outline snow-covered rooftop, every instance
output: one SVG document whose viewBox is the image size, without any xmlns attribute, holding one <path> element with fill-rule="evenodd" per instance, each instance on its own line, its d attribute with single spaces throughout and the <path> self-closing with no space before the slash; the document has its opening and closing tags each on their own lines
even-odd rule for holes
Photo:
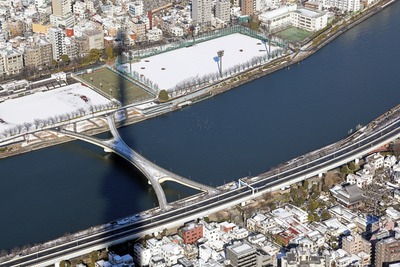
<svg viewBox="0 0 400 267">
<path fill-rule="evenodd" d="M 67 86 L 52 90 L 43 92 L 39 92 L 26 96 L 8 100 L 4 102 L 0 103 L 0 133 L 7 129 L 10 129 L 23 124 L 28 123 L 33 124 L 36 119 L 41 120 L 46 120 L 52 117 L 52 118 L 81 110 L 90 113 L 91 106 L 106 105 L 110 103 L 110 100 L 104 97 L 87 87 L 79 83 L 75 83 Z"/>
<path fill-rule="evenodd" d="M 175 50 L 168 52 L 145 58 L 138 62 L 132 63 L 130 68 L 128 63 L 119 66 L 125 71 L 136 72 L 151 80 L 153 83 L 158 84 L 159 88 L 169 90 L 173 89 L 175 85 L 182 81 L 192 77 L 201 77 L 208 74 L 218 73 L 218 63 L 215 59 L 218 51 L 224 50 L 224 54 L 222 58 L 222 69 L 225 70 L 236 65 L 243 63 L 257 57 L 267 55 L 266 47 L 260 40 L 238 33 L 236 33 L 208 41 L 196 44 L 192 46 Z M 271 53 L 280 48 L 275 46 L 271 45 Z"/>
</svg>

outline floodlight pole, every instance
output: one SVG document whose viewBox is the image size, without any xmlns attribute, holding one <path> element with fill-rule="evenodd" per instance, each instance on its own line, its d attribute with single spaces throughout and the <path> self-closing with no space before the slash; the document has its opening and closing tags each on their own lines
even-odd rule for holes
<svg viewBox="0 0 400 267">
<path fill-rule="evenodd" d="M 221 50 L 217 52 L 217 53 L 219 60 L 219 69 L 220 75 L 222 78 L 222 58 L 224 54 L 224 50 Z"/>
</svg>

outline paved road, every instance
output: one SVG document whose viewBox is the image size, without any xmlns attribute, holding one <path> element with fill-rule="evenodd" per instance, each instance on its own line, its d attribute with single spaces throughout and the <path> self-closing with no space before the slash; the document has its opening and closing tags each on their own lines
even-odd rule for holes
<svg viewBox="0 0 400 267">
<path fill-rule="evenodd" d="M 123 237 L 134 235 L 181 218 L 184 213 L 186 218 L 225 204 L 234 203 L 244 198 L 252 195 L 252 190 L 247 187 L 241 187 L 208 198 L 191 205 L 179 209 L 171 210 L 153 217 L 115 228 L 112 226 L 107 230 L 101 233 L 93 234 L 86 237 L 33 254 L 9 261 L 5 263 L 0 263 L 0 267 L 7 266 L 28 266 L 42 262 L 62 256 L 68 253 L 77 252 L 93 246 L 97 244 L 103 244 L 106 242 L 119 239 Z M 362 135 L 355 141 L 349 142 L 338 149 L 326 155 L 290 168 L 274 173 L 269 172 L 259 176 L 258 180 L 254 181 L 250 184 L 256 192 L 278 186 L 283 183 L 303 177 L 309 173 L 329 168 L 342 161 L 355 155 L 359 155 L 362 152 L 366 153 L 373 147 L 384 142 L 392 140 L 400 135 L 400 118 L 399 116 L 392 122 L 388 122 L 383 120 L 387 125 L 378 130 L 371 131 L 368 135 Z"/>
</svg>

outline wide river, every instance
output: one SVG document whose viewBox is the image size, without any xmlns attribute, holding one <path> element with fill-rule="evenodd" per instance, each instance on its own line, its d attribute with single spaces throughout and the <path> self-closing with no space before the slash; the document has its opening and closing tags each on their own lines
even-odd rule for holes
<svg viewBox="0 0 400 267">
<path fill-rule="evenodd" d="M 358 124 L 366 124 L 400 102 L 400 74 L 398 64 L 400 60 L 400 0 L 393 5 L 344 34 L 303 62 L 254 81 L 223 94 L 176 112 L 121 129 L 121 135 L 128 144 L 161 166 L 179 174 L 213 186 L 218 185 L 249 175 L 256 175 L 287 160 L 341 139 Z M 144 177 L 122 159 L 89 144 L 78 141 L 0 160 L 0 250 L 47 241 L 54 238 L 151 208 L 157 204 L 157 199 Z M 185 197 L 194 191 L 167 183 L 164 187 L 169 200 Z"/>
</svg>

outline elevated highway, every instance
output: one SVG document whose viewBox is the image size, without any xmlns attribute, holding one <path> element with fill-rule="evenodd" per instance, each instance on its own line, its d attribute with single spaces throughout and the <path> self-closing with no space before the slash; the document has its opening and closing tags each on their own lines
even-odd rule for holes
<svg viewBox="0 0 400 267">
<path fill-rule="evenodd" d="M 268 192 L 326 171 L 363 156 L 395 139 L 400 137 L 400 125 L 399 106 L 361 129 L 351 136 L 340 141 L 287 162 L 283 167 L 274 169 L 259 176 L 245 179 L 247 185 L 213 195 L 194 201 L 184 202 L 179 208 L 157 213 L 153 216 L 128 223 L 124 225 L 109 225 L 105 230 L 95 233 L 46 249 L 0 263 L 0 267 L 11 266 L 45 266 L 99 249 L 131 239 L 135 238 L 181 224 L 185 221 L 207 215 L 216 211 L 248 200 Z"/>
</svg>

